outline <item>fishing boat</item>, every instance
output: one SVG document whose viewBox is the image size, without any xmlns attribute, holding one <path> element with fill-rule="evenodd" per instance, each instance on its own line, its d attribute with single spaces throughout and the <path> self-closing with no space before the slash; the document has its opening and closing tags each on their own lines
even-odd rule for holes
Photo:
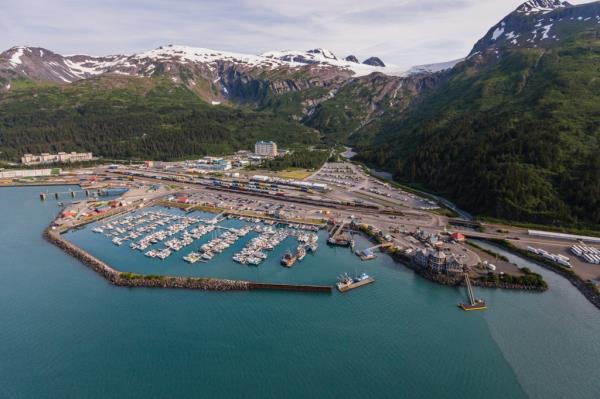
<svg viewBox="0 0 600 399">
<path fill-rule="evenodd" d="M 289 249 L 282 258 L 281 260 L 281 264 L 286 267 L 292 267 L 295 263 L 297 259 L 297 256 L 292 254 L 292 253 Z"/>
<path fill-rule="evenodd" d="M 346 273 L 338 277 L 338 281 L 336 284 L 337 289 L 341 292 L 346 292 L 360 287 L 375 282 L 374 278 L 365 273 L 363 273 L 359 276 L 352 278 Z"/>
</svg>

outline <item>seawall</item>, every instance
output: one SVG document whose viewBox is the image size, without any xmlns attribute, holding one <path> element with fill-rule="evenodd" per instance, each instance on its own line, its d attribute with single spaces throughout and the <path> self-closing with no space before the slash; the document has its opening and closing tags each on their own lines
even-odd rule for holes
<svg viewBox="0 0 600 399">
<path fill-rule="evenodd" d="M 330 286 L 302 285 L 290 284 L 260 283 L 236 280 L 209 278 L 165 276 L 161 275 L 156 276 L 139 274 L 119 271 L 62 237 L 60 229 L 49 227 L 43 233 L 44 238 L 78 260 L 116 286 L 129 287 L 164 288 L 170 288 L 217 291 L 237 291 L 260 290 L 305 292 L 318 293 L 330 293 L 332 290 Z"/>
<path fill-rule="evenodd" d="M 44 231 L 44 238 L 80 261 L 85 265 L 95 271 L 106 279 L 112 284 L 117 286 L 132 287 L 169 288 L 179 288 L 203 290 L 229 291 L 232 290 L 249 290 L 249 282 L 231 280 L 203 278 L 161 276 L 150 276 L 124 272 L 120 272 L 62 237 L 59 231 L 54 230 L 50 227 Z"/>
</svg>

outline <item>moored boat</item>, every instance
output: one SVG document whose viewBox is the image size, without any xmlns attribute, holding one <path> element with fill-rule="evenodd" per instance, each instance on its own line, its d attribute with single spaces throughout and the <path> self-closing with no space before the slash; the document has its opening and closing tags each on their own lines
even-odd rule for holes
<svg viewBox="0 0 600 399">
<path fill-rule="evenodd" d="M 297 259 L 297 256 L 292 254 L 292 252 L 288 250 L 282 258 L 281 260 L 281 264 L 286 267 L 292 267 L 295 263 Z"/>
<path fill-rule="evenodd" d="M 349 276 L 345 272 L 345 274 L 339 277 L 336 285 L 337 289 L 341 292 L 345 292 L 374 282 L 374 278 L 365 273 L 363 273 L 359 276 L 353 278 Z"/>
</svg>

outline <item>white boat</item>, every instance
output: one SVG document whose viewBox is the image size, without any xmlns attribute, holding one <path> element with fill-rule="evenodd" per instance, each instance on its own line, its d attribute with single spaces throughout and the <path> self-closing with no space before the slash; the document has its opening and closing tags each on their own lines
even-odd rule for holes
<svg viewBox="0 0 600 399">
<path fill-rule="evenodd" d="M 192 252 L 182 258 L 189 263 L 193 264 L 199 261 L 201 257 L 202 256 L 198 253 L 196 252 Z"/>
</svg>

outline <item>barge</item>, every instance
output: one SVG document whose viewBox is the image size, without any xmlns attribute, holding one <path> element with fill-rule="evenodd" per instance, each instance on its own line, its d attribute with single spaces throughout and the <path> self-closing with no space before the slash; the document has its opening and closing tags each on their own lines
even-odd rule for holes
<svg viewBox="0 0 600 399">
<path fill-rule="evenodd" d="M 465 311 L 483 310 L 488 309 L 485 300 L 481 299 L 476 299 L 473 291 L 469 276 L 466 271 L 464 274 L 467 291 L 469 299 L 469 303 L 462 303 L 458 304 L 458 307 Z"/>
</svg>

